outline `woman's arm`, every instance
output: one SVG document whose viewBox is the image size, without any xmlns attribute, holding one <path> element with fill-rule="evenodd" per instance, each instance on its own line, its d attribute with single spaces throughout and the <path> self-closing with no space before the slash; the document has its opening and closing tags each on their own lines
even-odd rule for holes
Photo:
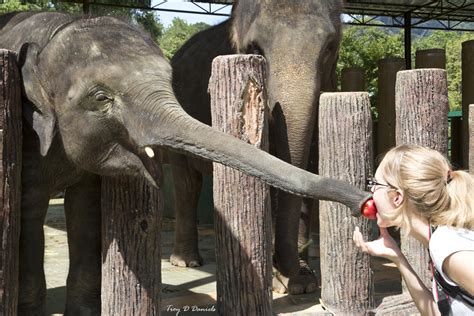
<svg viewBox="0 0 474 316">
<path fill-rule="evenodd" d="M 358 228 L 356 227 L 353 236 L 354 243 L 363 251 L 373 256 L 383 257 L 395 263 L 405 281 L 410 294 L 418 309 L 422 315 L 440 315 L 437 305 L 433 298 L 431 291 L 425 286 L 413 269 L 393 239 L 389 234 L 386 228 L 380 227 L 380 235 L 378 239 L 370 242 L 364 242 L 363 237 Z"/>
<path fill-rule="evenodd" d="M 453 281 L 468 292 L 469 294 L 474 295 L 474 251 L 461 251 L 453 253 L 444 260 L 442 268 L 444 273 Z"/>
<path fill-rule="evenodd" d="M 409 263 L 404 255 L 400 251 L 400 254 L 397 260 L 393 261 L 399 270 L 405 282 L 409 292 L 418 309 L 422 315 L 441 315 L 438 308 L 437 304 L 434 300 L 432 292 L 427 288 L 418 276 Z"/>
</svg>

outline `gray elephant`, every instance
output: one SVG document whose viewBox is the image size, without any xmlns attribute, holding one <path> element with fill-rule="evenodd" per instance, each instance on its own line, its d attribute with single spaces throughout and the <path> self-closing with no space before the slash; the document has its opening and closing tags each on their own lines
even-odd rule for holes
<svg viewBox="0 0 474 316">
<path fill-rule="evenodd" d="M 142 175 L 155 187 L 161 183 L 161 168 L 157 153 L 163 148 L 222 163 L 258 177 L 267 183 L 282 190 L 307 197 L 340 201 L 357 212 L 370 195 L 343 182 L 318 176 L 297 168 L 230 136 L 219 132 L 189 116 L 180 106 L 173 93 L 171 80 L 172 70 L 159 49 L 150 38 L 126 23 L 110 17 L 84 18 L 58 13 L 24 13 L 3 15 L 0 20 L 0 46 L 19 52 L 24 96 L 23 101 L 23 147 L 19 295 L 19 315 L 39 315 L 44 313 L 46 288 L 43 265 L 44 251 L 43 225 L 50 197 L 65 188 L 65 204 L 70 260 L 67 288 L 66 315 L 100 315 L 100 309 L 101 222 L 100 213 L 100 175 Z"/>
<path fill-rule="evenodd" d="M 211 124 L 210 103 L 207 87 L 213 58 L 219 55 L 238 53 L 253 53 L 265 55 L 267 63 L 267 76 L 269 104 L 272 115 L 270 122 L 270 150 L 273 155 L 300 168 L 307 168 L 316 172 L 317 150 L 312 153 L 313 165 L 308 167 L 310 147 L 316 147 L 317 134 L 317 106 L 320 90 L 331 91 L 335 90 L 335 71 L 340 39 L 340 17 L 343 1 L 325 0 L 283 1 L 237 0 L 234 4 L 230 20 L 195 35 L 176 53 L 171 62 L 173 69 L 173 87 L 179 102 L 188 114 L 206 124 Z M 274 291 L 296 294 L 317 290 L 317 281 L 304 262 L 298 258 L 298 242 L 305 245 L 309 223 L 300 220 L 300 208 L 307 216 L 310 206 L 302 205 L 302 199 L 294 195 L 279 192 L 272 200 L 276 203 L 275 248 L 274 259 L 280 274 L 273 280 Z M 196 222 L 196 209 L 202 182 L 202 174 L 211 173 L 210 165 L 173 153 L 169 158 L 172 167 L 176 196 L 175 204 L 176 220 L 175 243 L 171 262 L 178 266 L 198 266 L 203 263 L 198 250 Z"/>
</svg>

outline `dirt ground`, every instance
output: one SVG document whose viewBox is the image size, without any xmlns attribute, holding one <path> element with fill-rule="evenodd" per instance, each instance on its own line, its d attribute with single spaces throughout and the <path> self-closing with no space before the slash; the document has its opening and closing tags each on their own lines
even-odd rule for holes
<svg viewBox="0 0 474 316">
<path fill-rule="evenodd" d="M 179 268 L 171 265 L 168 258 L 171 252 L 173 239 L 173 220 L 164 218 L 162 237 L 162 315 L 175 315 L 178 310 L 180 315 L 192 314 L 207 315 L 214 315 L 216 305 L 214 232 L 211 225 L 199 226 L 199 233 L 201 254 L 206 264 L 198 268 Z M 64 309 L 65 295 L 65 284 L 69 264 L 66 232 L 62 200 L 58 199 L 51 202 L 45 226 L 45 268 L 47 287 L 47 309 L 49 315 L 62 315 Z M 273 309 L 275 314 L 294 315 L 332 315 L 324 310 L 319 302 L 320 293 L 315 293 L 298 296 L 280 295 L 273 293 Z M 381 260 L 374 260 L 375 287 L 376 297 L 381 297 L 401 293 L 400 276 L 397 269 L 393 265 Z M 314 247 L 310 247 L 310 264 L 313 269 L 318 269 L 319 255 Z M 186 309 L 194 306 L 199 306 L 208 311 L 185 313 Z"/>
</svg>

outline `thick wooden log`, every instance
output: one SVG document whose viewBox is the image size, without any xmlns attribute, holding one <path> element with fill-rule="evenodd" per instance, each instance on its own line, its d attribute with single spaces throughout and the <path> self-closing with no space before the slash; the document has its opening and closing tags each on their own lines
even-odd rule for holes
<svg viewBox="0 0 474 316">
<path fill-rule="evenodd" d="M 102 299 L 102 315 L 160 315 L 161 262 L 161 247 L 160 243 L 162 202 L 161 191 L 150 186 L 145 179 L 124 177 L 112 178 L 104 177 L 102 181 L 102 287 L 101 291 Z"/>
<path fill-rule="evenodd" d="M 377 128 L 375 132 L 376 136 L 376 142 L 375 155 L 378 156 L 384 153 L 392 147 L 395 146 L 395 85 L 397 72 L 405 69 L 405 61 L 403 58 L 393 57 L 389 57 L 380 60 L 378 64 L 378 90 L 377 105 L 378 117 Z"/>
<path fill-rule="evenodd" d="M 462 146 L 463 150 L 462 167 L 466 169 L 469 168 L 469 159 L 470 155 L 469 146 L 469 129 L 468 124 L 469 118 L 468 114 L 469 110 L 469 105 L 474 103 L 474 40 L 470 40 L 462 43 L 462 111 L 463 115 L 462 122 Z"/>
<path fill-rule="evenodd" d="M 433 68 L 446 69 L 446 57 L 444 49 L 434 49 L 430 49 L 418 50 L 416 53 L 415 68 L 419 69 L 426 68 Z"/>
<path fill-rule="evenodd" d="M 362 91 L 366 91 L 366 87 L 365 70 L 360 67 L 349 67 L 351 68 L 346 68 L 342 70 L 341 77 L 341 91 L 346 92 Z"/>
<path fill-rule="evenodd" d="M 271 251 L 271 222 L 269 188 L 259 180 L 218 164 L 214 164 L 213 184 L 214 190 L 217 266 L 217 310 L 220 315 L 271 315 L 271 274 L 272 270 Z M 212 126 L 264 150 L 268 150 L 267 114 L 265 109 L 266 97 L 264 83 L 265 59 L 258 55 L 231 55 L 214 58 L 209 88 L 211 97 Z"/>
<path fill-rule="evenodd" d="M 469 105 L 469 170 L 471 174 L 474 174 L 474 104 Z"/>
<path fill-rule="evenodd" d="M 397 76 L 396 91 L 396 144 L 415 144 L 435 149 L 447 156 L 448 152 L 448 115 L 449 107 L 447 93 L 447 81 L 445 69 L 420 69 L 416 70 L 400 71 Z M 427 287 L 431 289 L 431 275 L 428 268 L 429 253 L 418 241 L 411 237 L 401 237 L 401 249 L 417 274 Z M 379 312 L 382 316 L 389 310 L 399 310 L 400 315 L 409 314 L 415 309 L 414 304 L 399 304 L 399 300 L 407 300 L 411 297 L 405 284 L 402 283 L 402 297 L 392 298 L 386 298 L 379 308 Z"/>
<path fill-rule="evenodd" d="M 366 315 L 374 306 L 374 292 L 372 272 L 370 268 L 371 258 L 355 247 L 352 241 L 354 227 L 358 225 L 366 240 L 371 236 L 371 225 L 369 220 L 352 217 L 349 209 L 341 204 L 327 201 L 320 201 L 320 242 L 322 301 L 325 307 L 337 315 Z M 349 182 L 363 190 L 366 186 L 366 178 L 373 172 L 371 164 L 373 151 L 372 146 L 372 124 L 369 95 L 365 92 L 348 92 L 344 93 L 325 93 L 321 95 L 319 115 L 319 163 L 321 175 L 339 179 Z"/>
<path fill-rule="evenodd" d="M 462 117 L 452 117 L 450 122 L 451 142 L 451 147 L 450 145 L 451 153 L 450 158 L 453 165 L 458 168 L 462 165 L 462 156 L 463 152 L 462 143 Z"/>
<path fill-rule="evenodd" d="M 18 274 L 20 219 L 21 181 L 22 120 L 21 109 L 20 75 L 15 61 L 16 57 L 14 53 L 6 50 L 0 50 L 0 160 L 0 203 L 1 207 L 0 216 L 0 315 L 16 315 L 18 299 Z"/>
</svg>

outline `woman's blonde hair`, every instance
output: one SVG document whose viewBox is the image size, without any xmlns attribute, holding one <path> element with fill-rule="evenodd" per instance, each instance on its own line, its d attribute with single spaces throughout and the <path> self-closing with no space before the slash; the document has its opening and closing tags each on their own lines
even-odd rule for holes
<svg viewBox="0 0 474 316">
<path fill-rule="evenodd" d="M 390 186 L 401 189 L 405 195 L 405 201 L 398 209 L 393 219 L 397 227 L 408 229 L 408 216 L 406 212 L 406 202 L 410 201 L 421 215 L 429 220 L 433 226 L 443 225 L 474 230 L 474 177 L 465 171 L 453 171 L 450 163 L 442 154 L 435 150 L 424 147 L 412 145 L 400 145 L 387 152 L 379 166 L 384 178 Z"/>
</svg>

